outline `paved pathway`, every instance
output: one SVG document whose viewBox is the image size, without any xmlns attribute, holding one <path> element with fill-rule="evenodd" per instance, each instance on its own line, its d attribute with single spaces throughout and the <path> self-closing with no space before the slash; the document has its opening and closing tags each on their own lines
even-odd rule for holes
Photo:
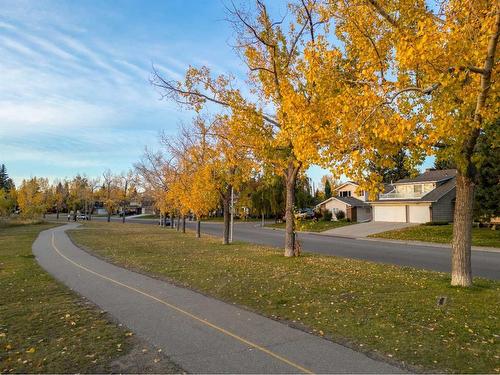
<svg viewBox="0 0 500 375">
<path fill-rule="evenodd" d="M 350 349 L 261 316 L 183 288 L 117 267 L 92 256 L 75 246 L 64 233 L 65 229 L 76 228 L 75 223 L 42 232 L 33 245 L 33 251 L 40 265 L 72 289 L 89 299 L 108 312 L 138 335 L 164 351 L 175 362 L 188 372 L 201 373 L 394 373 L 403 371 L 386 363 L 377 361 Z"/>
<path fill-rule="evenodd" d="M 419 224 L 409 223 L 381 222 L 375 222 L 371 221 L 369 222 L 349 225 L 341 227 L 335 228 L 321 232 L 321 234 L 340 236 L 352 238 L 357 238 L 366 237 L 373 234 L 414 226 Z"/>
</svg>

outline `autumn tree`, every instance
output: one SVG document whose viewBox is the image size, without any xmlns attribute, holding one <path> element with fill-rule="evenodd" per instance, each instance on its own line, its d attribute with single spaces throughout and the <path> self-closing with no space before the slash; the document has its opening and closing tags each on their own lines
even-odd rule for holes
<svg viewBox="0 0 500 375">
<path fill-rule="evenodd" d="M 4 188 L 0 188 L 0 217 L 6 217 L 10 215 L 14 210 L 17 204 L 17 195 L 15 187 L 8 190 Z"/>
<path fill-rule="evenodd" d="M 341 52 L 356 70 L 351 88 L 344 90 L 344 95 L 351 100 L 357 96 L 355 105 L 346 106 L 346 112 L 357 125 L 352 134 L 358 139 L 359 149 L 352 148 L 348 170 L 361 172 L 363 160 L 375 160 L 376 164 L 386 166 L 394 163 L 386 159 L 398 147 L 409 149 L 412 158 L 422 160 L 423 156 L 435 154 L 437 149 L 445 147 L 458 171 L 452 247 L 452 285 L 470 286 L 472 282 L 470 254 L 474 182 L 476 171 L 473 161 L 479 136 L 498 116 L 498 87 L 493 77 L 498 72 L 497 47 L 500 31 L 499 2 L 486 0 L 450 0 L 431 3 L 419 0 L 410 1 L 346 0 L 328 4 L 325 8 L 334 21 L 336 36 L 345 46 Z M 344 119 L 336 117 L 334 123 L 345 130 L 349 125 Z M 358 168 L 350 168 L 362 154 Z M 328 60 L 328 51 L 322 51 L 323 62 Z"/>
<path fill-rule="evenodd" d="M 86 206 L 86 200 L 85 202 L 87 187 L 88 189 L 88 180 L 86 176 L 76 175 L 69 183 L 69 192 L 67 202 L 68 210 L 73 212 L 73 220 L 76 221 L 77 211 L 81 210 L 85 210 Z"/>
<path fill-rule="evenodd" d="M 307 144 L 300 142 L 300 150 L 297 146 L 297 139 L 314 133 L 321 123 L 307 124 L 299 113 L 309 110 L 310 86 L 304 85 L 305 79 L 299 66 L 304 44 L 308 40 L 315 41 L 315 32 L 322 22 L 317 16 L 315 1 L 304 1 L 298 5 L 292 5 L 294 17 L 287 26 L 283 20 L 274 21 L 263 1 L 257 1 L 255 11 L 247 11 L 234 7 L 229 10 L 231 20 L 237 33 L 236 46 L 247 66 L 251 91 L 261 100 L 246 99 L 227 76 L 212 77 L 208 68 L 189 68 L 184 82 L 177 82 L 166 79 L 155 70 L 152 82 L 167 97 L 198 112 L 209 103 L 217 104 L 234 119 L 234 123 L 250 144 L 253 154 L 264 163 L 271 165 L 285 177 L 286 199 L 285 215 L 286 219 L 285 256 L 294 256 L 295 250 L 294 208 L 296 183 L 299 172 L 311 162 L 311 156 L 316 156 L 314 140 Z"/>
<path fill-rule="evenodd" d="M 122 223 L 125 223 L 126 208 L 129 204 L 133 196 L 135 189 L 135 185 L 136 179 L 134 174 L 132 170 L 122 173 L 116 177 L 117 199 L 118 203 L 121 208 L 122 219 Z"/>
<path fill-rule="evenodd" d="M 164 217 L 168 210 L 168 206 L 165 202 L 167 198 L 166 194 L 172 181 L 172 168 L 170 160 L 162 151 L 156 151 L 156 152 L 146 148 L 144 152 L 143 156 L 139 162 L 134 164 L 135 171 L 139 179 L 139 183 L 145 191 L 145 194 L 150 196 L 153 198 L 155 206 L 160 212 L 160 221 L 163 226 L 164 222 Z"/>
<path fill-rule="evenodd" d="M 176 206 L 179 211 L 189 211 L 195 215 L 197 222 L 197 236 L 201 237 L 201 219 L 217 207 L 220 196 L 220 174 L 225 172 L 224 166 L 219 164 L 221 151 L 214 148 L 214 123 L 198 116 L 191 125 L 184 124 L 180 127 L 179 132 L 175 137 L 162 136 L 162 142 L 172 159 L 174 177 L 171 187 L 167 193 L 167 197 L 172 205 Z"/>
<path fill-rule="evenodd" d="M 45 187 L 48 186 L 48 179 L 34 177 L 27 180 L 23 180 L 17 192 L 18 203 L 22 217 L 32 219 L 43 215 L 47 208 L 44 193 Z"/>
<path fill-rule="evenodd" d="M 249 179 L 255 164 L 251 153 L 251 149 L 246 143 L 246 141 L 239 130 L 237 124 L 233 124 L 234 118 L 226 115 L 218 115 L 206 120 L 198 117 L 195 121 L 191 129 L 191 135 L 197 137 L 199 147 L 203 143 L 206 151 L 203 162 L 208 169 L 210 169 L 213 181 L 213 185 L 217 192 L 222 203 L 224 223 L 223 228 L 223 244 L 229 244 L 230 222 L 230 214 L 231 194 L 241 191 L 244 184 Z"/>
<path fill-rule="evenodd" d="M 54 193 L 54 207 L 56 211 L 56 218 L 59 219 L 60 213 L 67 205 L 68 201 L 69 191 L 69 186 L 67 181 L 64 181 L 64 185 L 61 181 L 57 181 L 53 187 Z"/>
<path fill-rule="evenodd" d="M 111 215 L 115 212 L 118 207 L 119 203 L 119 195 L 117 179 L 108 168 L 102 175 L 103 181 L 99 194 L 100 198 L 103 202 L 107 213 L 107 222 L 111 222 Z"/>
</svg>

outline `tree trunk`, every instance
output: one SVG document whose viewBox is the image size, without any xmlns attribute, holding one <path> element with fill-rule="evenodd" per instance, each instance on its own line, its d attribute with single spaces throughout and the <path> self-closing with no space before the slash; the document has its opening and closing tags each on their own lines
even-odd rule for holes
<svg viewBox="0 0 500 375">
<path fill-rule="evenodd" d="M 285 218 L 286 223 L 285 236 L 285 246 L 284 257 L 290 257 L 294 256 L 295 242 L 295 229 L 294 214 L 295 192 L 295 188 L 297 175 L 300 169 L 300 164 L 297 166 L 295 166 L 293 161 L 290 161 L 287 169 L 286 176 L 286 195 Z"/>
<path fill-rule="evenodd" d="M 176 230 L 179 231 L 180 229 L 180 215 L 177 216 L 177 221 Z"/>
<path fill-rule="evenodd" d="M 197 218 L 197 226 L 196 237 L 199 238 L 201 237 L 201 222 L 200 218 Z"/>
<path fill-rule="evenodd" d="M 452 248 L 452 260 L 451 285 L 467 287 L 472 285 L 471 252 L 472 228 L 473 201 L 474 197 L 474 183 L 468 176 L 464 176 L 459 172 L 457 176 L 456 195 L 454 218 Z"/>
<path fill-rule="evenodd" d="M 172 212 L 170 215 L 170 226 L 172 230 L 174 227 L 174 220 L 175 220 Z"/>
<path fill-rule="evenodd" d="M 231 186 L 229 185 L 226 190 L 223 196 L 223 216 L 224 220 L 223 227 L 223 244 L 225 245 L 229 244 L 230 224 L 230 212 Z"/>
<path fill-rule="evenodd" d="M 186 231 L 186 217 L 184 214 L 182 217 L 182 232 L 185 233 Z"/>
<path fill-rule="evenodd" d="M 125 223 L 125 207 L 123 207 L 122 214 L 122 223 Z"/>
<path fill-rule="evenodd" d="M 456 197 L 452 246 L 452 276 L 451 285 L 468 287 L 472 285 L 471 254 L 472 221 L 473 215 L 474 183 L 475 172 L 472 158 L 483 121 L 482 114 L 491 85 L 491 79 L 498 41 L 500 37 L 500 13 L 497 11 L 492 33 L 489 38 L 486 56 L 481 74 L 480 89 L 477 99 L 474 115 L 474 119 L 475 127 L 471 132 L 470 136 L 466 138 L 459 157 L 463 159 L 457 174 Z"/>
<path fill-rule="evenodd" d="M 56 212 L 56 219 L 59 220 L 59 209 L 57 209 Z"/>
<path fill-rule="evenodd" d="M 107 222 L 110 222 L 110 219 L 111 215 L 109 211 L 107 214 Z"/>
</svg>

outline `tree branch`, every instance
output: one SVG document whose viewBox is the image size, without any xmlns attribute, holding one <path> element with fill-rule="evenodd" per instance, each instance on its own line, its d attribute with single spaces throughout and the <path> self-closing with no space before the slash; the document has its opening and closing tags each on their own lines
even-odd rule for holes
<svg viewBox="0 0 500 375">
<path fill-rule="evenodd" d="M 394 27 L 398 29 L 399 27 L 397 20 L 387 13 L 383 7 L 379 4 L 377 0 L 367 0 L 376 10 L 381 16 L 385 19 Z"/>
</svg>

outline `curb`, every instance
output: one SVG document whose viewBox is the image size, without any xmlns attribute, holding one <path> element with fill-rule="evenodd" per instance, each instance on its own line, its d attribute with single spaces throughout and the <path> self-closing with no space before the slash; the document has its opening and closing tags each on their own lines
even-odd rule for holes
<svg viewBox="0 0 500 375">
<path fill-rule="evenodd" d="M 337 238 L 341 238 L 364 241 L 382 242 L 409 245 L 413 245 L 451 249 L 451 245 L 442 243 L 430 242 L 419 241 L 405 240 L 396 240 L 377 238 L 346 236 L 323 233 L 324 232 L 315 232 L 297 231 L 296 234 L 307 234 L 320 236 L 325 237 Z M 496 253 L 500 253 L 500 248 L 490 247 L 477 246 L 473 246 L 470 248 L 474 251 L 478 251 Z M 280 228 L 276 228 L 264 227 L 264 229 L 284 232 L 284 229 Z"/>
<path fill-rule="evenodd" d="M 401 244 L 410 245 L 415 245 L 433 247 L 439 247 L 444 248 L 451 249 L 451 244 L 438 243 L 432 242 L 417 241 L 407 240 L 396 240 L 377 238 L 371 238 L 361 237 L 355 239 L 365 241 L 384 242 Z M 500 248 L 490 247 L 477 246 L 473 246 L 470 248 L 474 251 L 479 251 L 496 253 L 500 253 Z"/>
</svg>

